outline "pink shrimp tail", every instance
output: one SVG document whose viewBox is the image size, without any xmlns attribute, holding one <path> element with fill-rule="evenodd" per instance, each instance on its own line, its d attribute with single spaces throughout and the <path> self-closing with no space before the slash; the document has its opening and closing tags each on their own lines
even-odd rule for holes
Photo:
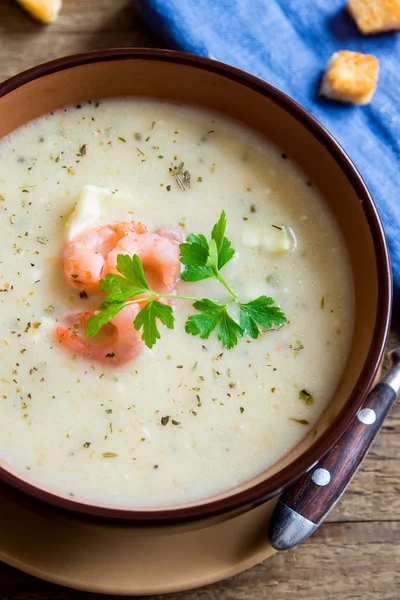
<svg viewBox="0 0 400 600">
<path fill-rule="evenodd" d="M 133 321 L 140 309 L 139 304 L 125 306 L 117 316 L 104 326 L 97 336 L 90 338 L 85 335 L 85 331 L 88 320 L 92 315 L 89 311 L 69 315 L 66 320 L 66 326 L 57 326 L 56 331 L 56 337 L 62 345 L 75 354 L 94 361 L 107 364 L 114 363 L 125 363 L 137 356 L 142 351 L 143 345 L 140 332 L 134 330 Z"/>
</svg>

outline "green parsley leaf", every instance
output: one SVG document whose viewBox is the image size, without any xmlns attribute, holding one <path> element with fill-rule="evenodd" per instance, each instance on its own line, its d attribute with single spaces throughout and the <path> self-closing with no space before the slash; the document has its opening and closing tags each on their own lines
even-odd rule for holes
<svg viewBox="0 0 400 600">
<path fill-rule="evenodd" d="M 182 279 L 187 282 L 194 282 L 203 280 L 214 276 L 213 269 L 209 267 L 195 266 L 187 266 L 181 275 Z"/>
<path fill-rule="evenodd" d="M 237 345 L 238 341 L 238 336 L 242 337 L 244 332 L 240 325 L 234 320 L 230 316 L 226 310 L 222 315 L 222 316 L 218 331 L 218 338 L 227 349 L 230 349 Z"/>
<path fill-rule="evenodd" d="M 91 337 L 95 336 L 103 326 L 110 320 L 116 316 L 125 305 L 123 301 L 119 303 L 115 302 L 114 303 L 106 305 L 102 310 L 89 318 L 86 325 L 85 334 L 86 336 Z"/>
<path fill-rule="evenodd" d="M 278 326 L 283 325 L 286 321 L 286 317 L 279 307 L 274 306 L 274 300 L 271 298 L 263 295 L 247 304 L 239 303 L 240 315 L 240 325 L 244 332 L 254 339 L 257 339 L 259 332 L 259 326 L 266 329 L 270 329 L 274 326 Z"/>
<path fill-rule="evenodd" d="M 101 290 L 109 294 L 104 302 L 107 304 L 117 302 L 123 302 L 128 300 L 135 296 L 147 293 L 151 291 L 145 276 L 141 260 L 138 255 L 131 256 L 124 254 L 117 255 L 117 270 L 122 274 L 107 274 L 105 279 L 100 280 Z"/>
<path fill-rule="evenodd" d="M 187 237 L 187 241 L 191 243 L 197 243 L 201 245 L 207 249 L 208 251 L 208 243 L 205 236 L 202 234 L 191 234 Z"/>
<path fill-rule="evenodd" d="M 238 336 L 243 336 L 243 331 L 239 324 L 231 318 L 227 311 L 226 305 L 220 305 L 208 299 L 204 299 L 194 303 L 192 306 L 202 314 L 191 315 L 188 319 L 185 325 L 185 331 L 190 334 L 195 335 L 199 335 L 201 339 L 207 339 L 214 330 L 218 327 L 218 338 L 226 348 L 231 349 L 238 343 Z"/>
<path fill-rule="evenodd" d="M 186 243 L 180 244 L 181 257 L 181 261 L 186 267 L 181 276 L 184 281 L 193 282 L 198 281 L 212 277 L 214 273 L 212 269 L 205 266 L 207 262 L 209 251 L 209 245 L 204 235 L 189 234 Z"/>
<path fill-rule="evenodd" d="M 196 301 L 193 305 L 194 308 L 202 313 L 201 315 L 193 315 L 189 317 L 185 325 L 185 331 L 193 335 L 200 335 L 201 339 L 207 339 L 220 322 L 221 316 L 221 312 L 226 308 L 208 299 L 202 299 L 204 300 Z"/>
<path fill-rule="evenodd" d="M 157 325 L 157 318 L 170 329 L 174 329 L 174 318 L 171 307 L 162 303 L 155 299 L 153 299 L 146 304 L 139 312 L 136 317 L 134 323 L 134 327 L 137 331 L 142 327 L 142 338 L 148 348 L 152 348 L 156 342 L 161 337 Z"/>
<path fill-rule="evenodd" d="M 182 243 L 180 246 L 180 259 L 182 264 L 190 266 L 205 266 L 207 262 L 209 252 L 208 251 L 208 243 L 206 247 L 197 242 L 193 242 L 191 243 Z"/>
<path fill-rule="evenodd" d="M 219 271 L 225 264 L 231 260 L 235 253 L 235 251 L 231 246 L 231 242 L 225 237 L 224 236 L 223 241 L 221 247 L 219 251 L 218 260 L 218 267 Z"/>
<path fill-rule="evenodd" d="M 118 254 L 117 259 L 117 269 L 133 286 L 147 291 L 151 291 L 144 272 L 142 262 L 138 255 L 134 255 L 131 257 L 126 254 Z"/>
<path fill-rule="evenodd" d="M 107 274 L 105 278 L 100 281 L 101 290 L 109 294 L 105 300 L 105 304 L 116 302 L 124 302 L 140 294 L 148 292 L 147 288 L 134 287 L 131 282 L 126 279 L 126 278 L 116 274 Z"/>
<path fill-rule="evenodd" d="M 181 261 L 185 266 L 182 276 L 183 281 L 193 282 L 203 280 L 215 276 L 216 271 L 220 270 L 234 256 L 235 252 L 231 247 L 231 243 L 224 235 L 226 227 L 226 216 L 225 211 L 223 211 L 218 222 L 213 227 L 210 244 L 203 234 L 190 234 L 185 243 L 180 245 L 181 255 Z"/>
<path fill-rule="evenodd" d="M 213 269 L 218 269 L 218 247 L 216 241 L 213 239 L 210 240 L 209 247 L 208 257 L 207 259 L 206 266 L 210 267 Z"/>
<path fill-rule="evenodd" d="M 223 242 L 226 226 L 226 214 L 224 210 L 223 210 L 217 223 L 213 226 L 211 237 L 215 241 L 218 253 L 220 250 Z"/>
</svg>

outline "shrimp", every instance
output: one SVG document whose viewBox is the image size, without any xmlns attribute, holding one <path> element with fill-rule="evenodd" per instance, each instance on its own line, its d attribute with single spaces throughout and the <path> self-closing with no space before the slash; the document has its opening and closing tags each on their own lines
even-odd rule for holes
<svg viewBox="0 0 400 600">
<path fill-rule="evenodd" d="M 87 322 L 91 315 L 89 311 L 68 315 L 66 323 L 69 327 L 60 326 L 56 328 L 56 339 L 73 353 L 101 363 L 124 363 L 134 358 L 142 351 L 143 345 L 140 332 L 134 329 L 133 322 L 141 307 L 137 304 L 126 305 L 113 319 L 111 319 L 94 338 L 85 337 L 85 329 Z"/>
<path fill-rule="evenodd" d="M 169 239 L 178 243 L 179 244 L 183 243 L 186 239 L 184 234 L 178 231 L 177 231 L 170 227 L 162 227 L 156 231 L 156 235 L 157 234 L 162 237 Z"/>
<path fill-rule="evenodd" d="M 116 264 L 118 254 L 138 255 L 141 259 L 146 276 L 152 289 L 160 293 L 168 293 L 175 289 L 175 285 L 180 272 L 180 257 L 179 244 L 175 240 L 164 237 L 154 233 L 148 233 L 139 235 L 131 233 L 119 240 L 114 249 L 108 254 L 106 262 L 107 264 L 106 268 L 107 272 L 117 273 Z"/>
<path fill-rule="evenodd" d="M 62 255 L 65 275 L 69 283 L 77 288 L 94 291 L 99 288 L 99 282 L 102 277 L 106 258 L 109 253 L 123 237 L 132 233 L 139 234 L 144 234 L 148 232 L 146 226 L 139 222 L 130 221 L 111 224 L 97 227 L 84 232 L 67 244 Z"/>
<path fill-rule="evenodd" d="M 159 230 L 165 232 L 165 236 L 149 233 L 144 225 L 133 221 L 99 227 L 85 232 L 69 243 L 63 252 L 64 270 L 68 280 L 73 286 L 92 290 L 98 288 L 100 279 L 104 274 L 117 272 L 116 263 L 118 254 L 138 255 L 141 259 L 147 278 L 152 289 L 161 294 L 174 292 L 180 270 L 179 248 L 180 234 L 170 230 Z M 140 332 L 136 331 L 133 324 L 138 313 L 148 300 L 145 294 L 139 302 L 126 305 L 116 316 L 103 326 L 99 333 L 93 338 L 85 336 L 86 323 L 93 314 L 87 311 L 69 315 L 66 319 L 66 325 L 56 327 L 56 339 L 75 354 L 103 363 L 125 363 L 138 355 L 144 347 Z M 161 302 L 172 305 L 172 298 L 160 298 Z"/>
</svg>

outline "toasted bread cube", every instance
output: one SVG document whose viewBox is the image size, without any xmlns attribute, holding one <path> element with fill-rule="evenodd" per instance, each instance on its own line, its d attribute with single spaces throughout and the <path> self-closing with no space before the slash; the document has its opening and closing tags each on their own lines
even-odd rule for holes
<svg viewBox="0 0 400 600">
<path fill-rule="evenodd" d="M 356 52 L 342 50 L 333 54 L 328 63 L 323 77 L 320 94 L 328 98 L 344 102 L 362 105 L 369 103 L 375 91 L 378 77 L 379 67 L 379 63 L 377 57 Z"/>
<path fill-rule="evenodd" d="M 366 34 L 370 34 L 382 32 L 390 30 L 396 30 L 400 29 L 400 0 L 348 0 L 347 4 L 347 8 L 362 33 Z"/>
<path fill-rule="evenodd" d="M 17 0 L 21 6 L 27 10 L 34 18 L 46 24 L 53 22 L 57 17 L 61 9 L 62 5 L 62 0 Z"/>
</svg>

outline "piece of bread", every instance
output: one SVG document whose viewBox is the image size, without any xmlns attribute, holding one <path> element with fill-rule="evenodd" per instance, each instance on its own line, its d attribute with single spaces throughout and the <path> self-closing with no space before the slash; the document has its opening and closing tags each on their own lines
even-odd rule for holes
<svg viewBox="0 0 400 600">
<path fill-rule="evenodd" d="M 328 98 L 344 102 L 362 105 L 369 103 L 375 91 L 378 77 L 379 67 L 379 63 L 377 58 L 373 56 L 351 51 L 342 50 L 333 54 L 327 64 L 321 85 L 320 94 Z"/>
<path fill-rule="evenodd" d="M 61 9 L 62 5 L 62 0 L 17 0 L 18 3 L 24 8 L 36 19 L 46 24 L 50 23 L 56 19 Z"/>
<path fill-rule="evenodd" d="M 400 0 L 347 0 L 347 8 L 362 33 L 366 34 L 370 34 L 400 29 Z"/>
</svg>

